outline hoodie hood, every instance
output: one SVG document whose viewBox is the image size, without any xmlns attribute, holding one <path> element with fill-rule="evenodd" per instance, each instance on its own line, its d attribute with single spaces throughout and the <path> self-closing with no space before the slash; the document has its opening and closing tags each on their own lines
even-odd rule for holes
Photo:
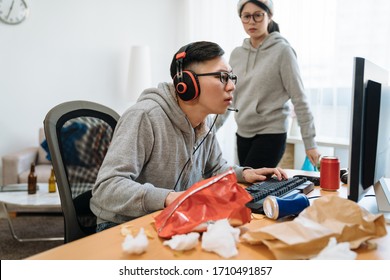
<svg viewBox="0 0 390 280">
<path fill-rule="evenodd" d="M 143 91 L 134 106 L 138 107 L 147 108 L 151 111 L 155 108 L 161 108 L 168 117 L 180 130 L 184 132 L 188 132 L 188 130 L 191 125 L 188 119 L 184 113 L 179 106 L 178 103 L 174 87 L 172 83 L 160 83 L 157 88 L 150 88 Z"/>
<path fill-rule="evenodd" d="M 272 32 L 267 36 L 261 45 L 257 49 L 251 46 L 250 42 L 250 38 L 245 38 L 243 42 L 242 47 L 245 49 L 257 50 L 261 49 L 264 50 L 269 48 L 277 44 L 281 44 L 280 43 L 289 45 L 288 41 L 278 32 Z"/>
<path fill-rule="evenodd" d="M 285 38 L 281 36 L 279 32 L 271 32 L 265 39 L 261 45 L 257 48 L 252 47 L 251 43 L 250 42 L 250 38 L 248 38 L 244 39 L 242 46 L 243 49 L 247 51 L 247 56 L 246 65 L 245 70 L 246 68 L 246 72 L 250 71 L 256 64 L 260 52 L 267 51 L 276 45 L 278 45 L 281 47 L 285 46 L 289 46 L 288 42 Z"/>
<path fill-rule="evenodd" d="M 150 112 L 156 109 L 160 110 L 162 109 L 164 113 L 176 127 L 178 127 L 183 133 L 188 134 L 193 134 L 195 131 L 195 136 L 197 140 L 205 135 L 211 125 L 210 117 L 206 119 L 206 121 L 199 125 L 197 128 L 193 129 L 191 124 L 189 120 L 186 115 L 179 106 L 175 89 L 173 83 L 160 83 L 157 88 L 150 88 L 143 91 L 134 106 L 137 107 L 149 110 Z"/>
</svg>

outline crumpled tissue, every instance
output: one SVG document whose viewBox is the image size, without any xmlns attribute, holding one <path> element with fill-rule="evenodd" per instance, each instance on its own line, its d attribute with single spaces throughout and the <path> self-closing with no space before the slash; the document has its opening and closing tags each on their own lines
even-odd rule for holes
<svg viewBox="0 0 390 280">
<path fill-rule="evenodd" d="M 338 243 L 337 242 L 336 238 L 332 237 L 329 241 L 328 245 L 315 257 L 311 258 L 311 260 L 352 260 L 356 259 L 357 255 L 357 253 L 351 250 L 350 251 L 350 246 L 348 242 L 344 242 Z"/>
<path fill-rule="evenodd" d="M 232 227 L 227 219 L 221 219 L 207 226 L 207 231 L 203 233 L 202 238 L 202 249 L 207 251 L 214 252 L 221 256 L 225 258 L 229 258 L 237 255 L 238 251 L 236 245 L 239 241 L 240 229 Z"/>
<path fill-rule="evenodd" d="M 127 234 L 123 243 L 122 244 L 122 248 L 126 253 L 133 254 L 140 254 L 146 251 L 149 242 L 143 228 L 141 228 L 135 238 L 131 234 Z"/>
<path fill-rule="evenodd" d="M 185 234 L 181 234 L 173 236 L 170 240 L 163 241 L 163 245 L 169 246 L 172 250 L 182 251 L 189 250 L 190 250 L 197 246 L 199 240 L 200 234 L 197 232 L 190 232 L 192 233 Z"/>
</svg>

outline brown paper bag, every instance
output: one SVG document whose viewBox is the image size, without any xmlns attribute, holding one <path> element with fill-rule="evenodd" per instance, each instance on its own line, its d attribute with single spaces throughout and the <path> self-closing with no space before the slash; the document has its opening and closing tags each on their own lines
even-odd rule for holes
<svg viewBox="0 0 390 280">
<path fill-rule="evenodd" d="M 264 243 L 273 253 L 277 259 L 307 259 L 316 256 L 320 251 L 326 247 L 329 241 L 330 237 L 335 237 L 338 242 L 350 242 L 350 249 L 356 249 L 364 242 L 369 239 L 381 237 L 387 234 L 383 215 L 379 214 L 374 215 L 362 208 L 355 202 L 335 196 L 324 196 L 314 201 L 312 205 L 304 210 L 298 217 L 291 221 L 275 224 L 247 232 L 242 236 L 242 240 L 251 244 L 257 244 Z"/>
</svg>

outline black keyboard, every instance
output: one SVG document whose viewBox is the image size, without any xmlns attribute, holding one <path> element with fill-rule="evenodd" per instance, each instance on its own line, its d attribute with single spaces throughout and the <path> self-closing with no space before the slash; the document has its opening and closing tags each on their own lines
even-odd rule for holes
<svg viewBox="0 0 390 280">
<path fill-rule="evenodd" d="M 307 194 L 314 189 L 314 184 L 310 181 L 303 178 L 298 178 L 294 177 L 279 181 L 279 180 L 275 178 L 271 178 L 265 181 L 260 182 L 252 185 L 246 188 L 249 194 L 253 197 L 252 201 L 246 204 L 252 211 L 254 213 L 264 214 L 263 207 L 263 203 L 265 198 L 270 195 L 278 197 L 284 197 L 298 193 Z"/>
</svg>

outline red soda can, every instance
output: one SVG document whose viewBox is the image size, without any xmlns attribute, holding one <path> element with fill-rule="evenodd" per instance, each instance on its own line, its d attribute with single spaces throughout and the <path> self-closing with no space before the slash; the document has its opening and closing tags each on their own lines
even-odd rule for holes
<svg viewBox="0 0 390 280">
<path fill-rule="evenodd" d="M 321 158 L 320 167 L 320 185 L 321 189 L 328 191 L 336 191 L 339 189 L 340 185 L 340 176 L 339 178 L 340 170 L 340 163 L 338 158 L 333 156 L 325 156 Z"/>
</svg>

